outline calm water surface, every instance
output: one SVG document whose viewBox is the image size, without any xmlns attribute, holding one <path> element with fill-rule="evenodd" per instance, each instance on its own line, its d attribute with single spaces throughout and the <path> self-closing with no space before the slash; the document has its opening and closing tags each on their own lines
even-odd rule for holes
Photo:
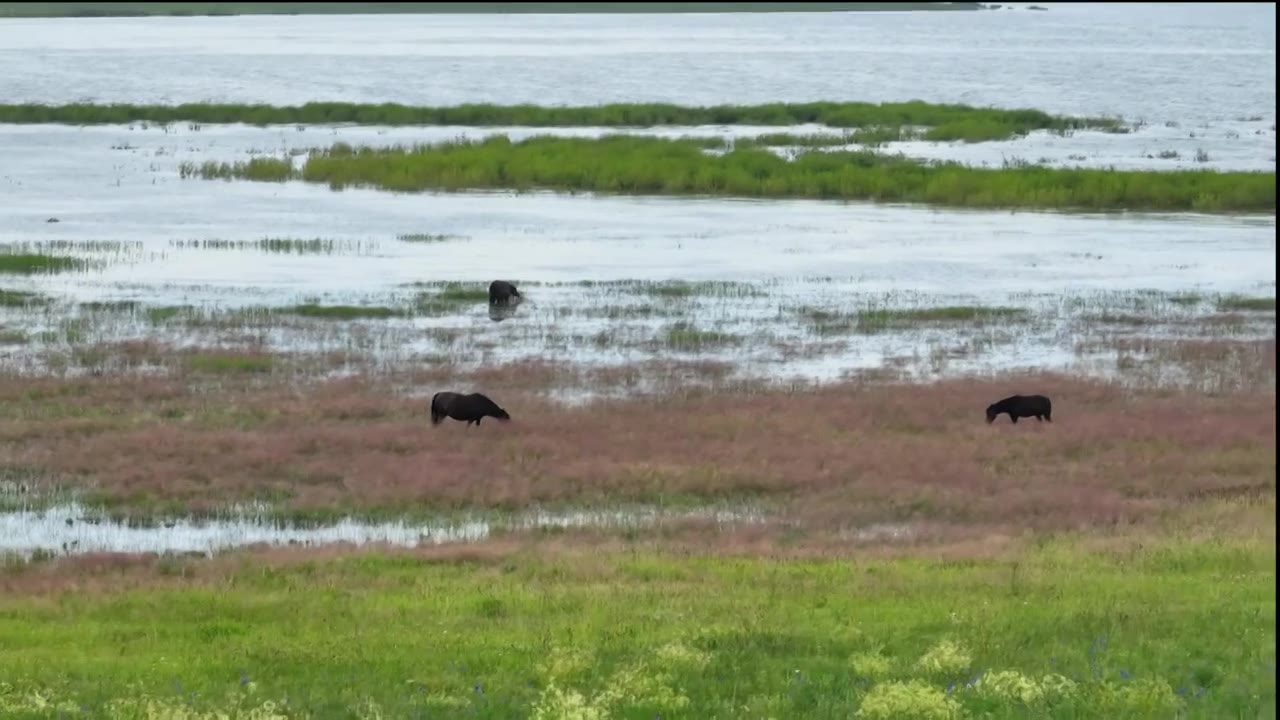
<svg viewBox="0 0 1280 720">
<path fill-rule="evenodd" d="M 881 101 L 913 99 L 1036 108 L 1069 113 L 1110 113 L 1157 122 L 1195 123 L 1257 115 L 1275 119 L 1275 5 L 1266 3 L 1176 4 L 1048 4 L 1049 12 L 1019 10 L 949 13 L 464 16 L 460 15 L 0 20 L 0 93 L 10 102 L 254 102 L 289 104 L 318 100 L 446 105 L 466 102 L 588 104 L 609 101 L 660 101 L 701 104 L 846 99 Z"/>
</svg>

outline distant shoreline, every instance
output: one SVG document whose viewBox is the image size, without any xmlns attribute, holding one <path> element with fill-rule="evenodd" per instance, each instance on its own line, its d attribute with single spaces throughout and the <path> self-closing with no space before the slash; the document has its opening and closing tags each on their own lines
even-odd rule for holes
<svg viewBox="0 0 1280 720">
<path fill-rule="evenodd" d="M 619 2 L 466 3 L 460 2 L 372 3 L 341 2 L 337 3 L 177 3 L 1 2 L 0 18 L 58 18 L 191 16 L 381 14 L 602 14 L 836 12 L 970 11 L 987 9 L 982 3 L 811 2 L 663 3 Z"/>
</svg>

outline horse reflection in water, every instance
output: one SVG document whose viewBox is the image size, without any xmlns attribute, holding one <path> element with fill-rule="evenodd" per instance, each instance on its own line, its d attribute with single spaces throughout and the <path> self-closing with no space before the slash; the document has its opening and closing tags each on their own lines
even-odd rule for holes
<svg viewBox="0 0 1280 720">
<path fill-rule="evenodd" d="M 495 322 L 500 322 L 515 317 L 518 305 L 504 306 L 500 306 L 490 305 L 488 310 L 489 318 Z"/>
</svg>

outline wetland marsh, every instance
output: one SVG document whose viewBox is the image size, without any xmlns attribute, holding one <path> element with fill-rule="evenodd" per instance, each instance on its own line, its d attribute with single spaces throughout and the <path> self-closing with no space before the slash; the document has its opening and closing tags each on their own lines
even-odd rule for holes
<svg viewBox="0 0 1280 720">
<path fill-rule="evenodd" d="M 299 717 L 668 718 L 1251 717 L 1275 714 L 1275 5 L 1048 5 L 1048 12 L 574 14 L 0 19 L 0 712 L 9 717 Z M 512 413 L 511 423 L 429 425 L 430 395 L 443 389 L 486 392 Z M 1053 397 L 1053 423 L 984 421 L 983 407 L 1014 392 Z M 515 281 L 525 300 L 510 309 L 487 305 L 490 280 Z"/>
</svg>

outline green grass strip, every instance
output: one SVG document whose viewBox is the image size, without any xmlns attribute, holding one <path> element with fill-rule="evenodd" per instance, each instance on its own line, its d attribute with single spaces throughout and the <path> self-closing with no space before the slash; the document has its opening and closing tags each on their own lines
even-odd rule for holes
<svg viewBox="0 0 1280 720">
<path fill-rule="evenodd" d="M 141 121 L 163 124 L 182 122 L 216 124 L 241 123 L 253 125 L 344 124 L 400 126 L 644 127 L 741 124 L 763 126 L 825 125 L 836 128 L 862 128 L 854 141 L 911 139 L 983 141 L 1005 139 L 1041 129 L 1059 132 L 1088 128 L 1119 132 L 1126 130 L 1118 118 L 1057 116 L 1033 109 L 984 108 L 958 104 L 934 104 L 918 101 L 894 103 L 828 102 L 727 105 L 699 107 L 657 103 L 619 103 L 594 106 L 562 107 L 519 105 L 468 104 L 448 107 L 419 107 L 391 103 L 377 104 L 318 102 L 295 106 L 202 103 L 177 105 L 81 104 L 53 105 L 31 104 L 0 104 L 0 123 L 25 124 L 122 124 Z M 905 128 L 928 128 L 919 133 Z"/>
<path fill-rule="evenodd" d="M 953 207 L 1079 210 L 1117 210 L 1275 213 L 1275 172 L 1155 171 L 1050 168 L 1031 166 L 992 169 L 968 167 L 958 163 L 927 163 L 871 151 L 807 152 L 790 161 L 758 148 L 737 149 L 719 156 L 704 152 L 702 142 L 631 136 L 584 138 L 538 137 L 516 143 L 502 135 L 483 140 L 404 148 L 354 148 L 343 143 L 310 154 L 300 172 L 287 161 L 260 157 L 245 163 L 185 163 L 179 171 L 186 177 L 281 181 L 294 178 L 335 188 L 369 187 L 392 191 L 496 189 L 579 191 L 641 195 L 838 199 L 918 203 Z"/>
<path fill-rule="evenodd" d="M 1199 540 L 1149 542 L 1109 556 L 1074 543 L 1050 542 L 1033 555 L 1011 560 L 784 560 L 600 551 L 562 560 L 530 553 L 475 562 L 374 555 L 280 567 L 244 558 L 229 573 L 180 560 L 162 561 L 160 587 L 112 588 L 106 559 L 89 567 L 60 594 L 24 596 L 19 587 L 43 587 L 42 569 L 10 570 L 0 607 L 0 702 L 6 717 L 127 717 L 207 717 L 193 713 L 221 711 L 232 717 L 267 717 L 268 703 L 289 717 L 648 718 L 993 718 L 1270 718 L 1275 712 L 1275 550 L 1269 543 L 1223 543 Z"/>
</svg>

